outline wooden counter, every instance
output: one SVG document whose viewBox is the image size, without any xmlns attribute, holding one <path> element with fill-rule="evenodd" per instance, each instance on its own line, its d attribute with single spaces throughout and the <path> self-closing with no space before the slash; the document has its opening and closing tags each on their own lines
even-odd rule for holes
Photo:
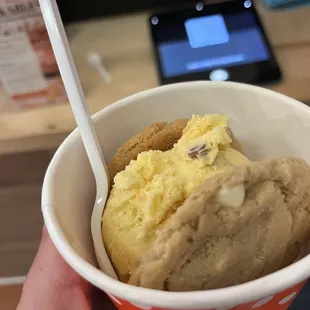
<svg viewBox="0 0 310 310">
<path fill-rule="evenodd" d="M 140 91 L 151 88 L 157 85 L 157 80 L 154 61 L 146 22 L 147 14 L 138 14 L 71 25 L 68 29 L 69 38 L 72 50 L 91 112 L 93 113 L 111 104 L 119 99 Z M 284 12 L 270 12 L 259 6 L 259 11 L 284 75 L 283 82 L 270 88 L 303 101 L 310 101 L 310 8 L 306 8 Z M 69 104 L 63 104 L 39 109 L 7 113 L 3 113 L 0 117 L 0 154 L 42 149 L 44 150 L 56 148 L 70 131 L 76 127 Z M 85 58 L 89 51 L 95 51 L 101 54 L 113 77 L 113 82 L 107 86 L 98 76 L 97 72 L 88 66 Z"/>
</svg>

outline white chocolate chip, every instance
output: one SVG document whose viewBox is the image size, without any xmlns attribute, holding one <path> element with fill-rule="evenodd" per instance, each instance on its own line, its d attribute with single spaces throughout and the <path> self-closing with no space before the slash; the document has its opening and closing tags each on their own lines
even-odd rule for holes
<svg viewBox="0 0 310 310">
<path fill-rule="evenodd" d="M 224 206 L 229 207 L 240 208 L 244 200 L 245 194 L 245 189 L 243 183 L 242 183 L 235 186 L 222 186 L 222 187 L 219 191 L 217 197 L 217 202 Z"/>
</svg>

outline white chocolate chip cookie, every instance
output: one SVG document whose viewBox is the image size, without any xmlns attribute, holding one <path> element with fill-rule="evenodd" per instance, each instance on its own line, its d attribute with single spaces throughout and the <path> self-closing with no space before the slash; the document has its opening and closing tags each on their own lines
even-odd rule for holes
<svg viewBox="0 0 310 310">
<path fill-rule="evenodd" d="M 273 272 L 293 262 L 299 253 L 299 249 L 310 236 L 310 167 L 303 160 L 292 158 L 281 158 L 253 163 L 246 166 L 232 168 L 205 181 L 166 222 L 164 226 L 159 230 L 156 238 L 150 250 L 141 260 L 141 265 L 133 272 L 128 283 L 144 287 L 172 291 L 188 291 L 220 288 L 243 283 Z"/>
</svg>

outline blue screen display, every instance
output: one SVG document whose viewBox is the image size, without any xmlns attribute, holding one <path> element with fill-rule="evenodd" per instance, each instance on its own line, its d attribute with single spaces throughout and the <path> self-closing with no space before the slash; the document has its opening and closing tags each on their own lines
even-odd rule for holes
<svg viewBox="0 0 310 310">
<path fill-rule="evenodd" d="M 184 23 L 189 43 L 192 48 L 198 48 L 220 44 L 229 43 L 229 34 L 223 16 L 219 14 L 214 15 L 195 18 L 191 18 L 185 21 Z M 213 31 L 214 28 L 217 31 Z"/>
<path fill-rule="evenodd" d="M 162 67 L 163 75 L 167 78 L 194 72 L 205 71 L 217 68 L 222 68 L 257 62 L 265 61 L 269 59 L 270 55 L 262 34 L 251 13 L 249 12 L 241 12 L 228 15 L 214 14 L 214 15 L 190 18 L 180 23 L 168 25 L 160 25 L 160 19 L 156 27 L 161 26 L 162 30 L 157 31 L 157 47 L 160 60 Z"/>
</svg>

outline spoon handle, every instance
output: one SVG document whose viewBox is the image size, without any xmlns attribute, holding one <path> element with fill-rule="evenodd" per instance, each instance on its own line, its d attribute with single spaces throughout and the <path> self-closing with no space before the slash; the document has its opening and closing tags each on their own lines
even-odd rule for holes
<svg viewBox="0 0 310 310">
<path fill-rule="evenodd" d="M 39 0 L 42 12 L 53 49 L 65 87 L 80 133 L 86 151 L 97 183 L 97 187 L 109 189 L 108 178 L 103 178 L 104 174 L 108 176 L 106 164 L 102 153 L 101 148 L 86 102 L 84 94 L 77 71 L 75 66 L 70 48 L 56 1 L 52 0 Z"/>
</svg>

